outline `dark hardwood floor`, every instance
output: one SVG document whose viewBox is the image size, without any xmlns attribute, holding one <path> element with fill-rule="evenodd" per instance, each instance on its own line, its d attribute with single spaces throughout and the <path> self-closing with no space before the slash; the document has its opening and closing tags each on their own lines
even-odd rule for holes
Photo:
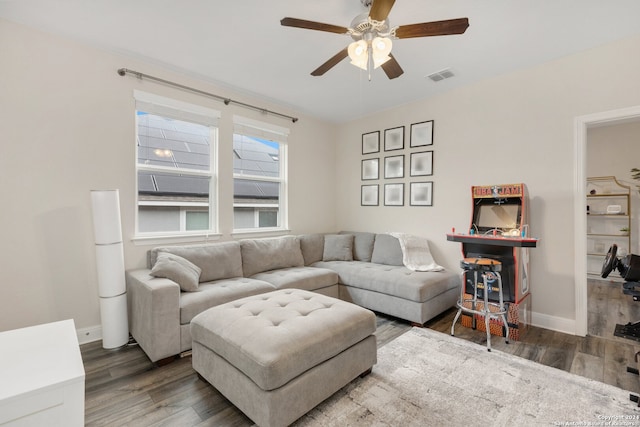
<svg viewBox="0 0 640 427">
<path fill-rule="evenodd" d="M 80 346 L 86 373 L 85 421 L 87 426 L 247 426 L 254 424 L 211 386 L 199 378 L 191 366 L 191 357 L 185 357 L 156 369 L 139 347 L 134 346 L 112 351 L 102 349 L 100 341 Z M 640 350 L 640 344 L 635 341 L 596 336 L 578 337 L 530 326 L 520 340 L 505 344 L 501 337 L 492 337 L 492 348 L 619 387 L 640 394 L 639 377 L 626 372 L 626 367 L 632 365 L 635 353 Z M 378 347 L 383 346 L 410 329 L 411 325 L 406 322 L 379 314 L 377 331 Z M 451 309 L 426 324 L 426 327 L 449 334 L 455 310 Z M 485 333 L 463 327 L 458 323 L 456 327 L 456 337 L 484 345 L 486 341 Z"/>
</svg>

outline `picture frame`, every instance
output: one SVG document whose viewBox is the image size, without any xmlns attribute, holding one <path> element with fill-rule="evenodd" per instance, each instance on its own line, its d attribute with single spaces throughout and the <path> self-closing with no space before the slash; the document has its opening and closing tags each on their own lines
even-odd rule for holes
<svg viewBox="0 0 640 427">
<path fill-rule="evenodd" d="M 425 151 L 419 152 L 411 153 L 410 160 L 410 176 L 428 176 L 433 175 L 433 163 L 434 151 Z"/>
<path fill-rule="evenodd" d="M 361 162 L 361 180 L 365 181 L 368 180 L 375 180 L 379 179 L 379 158 L 372 158 L 370 159 L 363 159 Z"/>
<path fill-rule="evenodd" d="M 399 127 L 392 128 L 384 130 L 384 151 L 391 151 L 400 150 L 404 149 L 404 139 L 405 129 L 404 125 Z"/>
<path fill-rule="evenodd" d="M 411 124 L 410 141 L 410 147 L 417 147 L 433 145 L 433 137 L 434 121 L 430 120 Z"/>
<path fill-rule="evenodd" d="M 372 185 L 361 185 L 361 206 L 379 206 L 379 184 L 374 184 Z"/>
<path fill-rule="evenodd" d="M 395 183 L 393 184 L 385 184 L 384 189 L 384 206 L 404 206 L 404 183 Z"/>
<path fill-rule="evenodd" d="M 410 182 L 410 206 L 433 206 L 433 181 L 428 181 L 426 182 Z"/>
<path fill-rule="evenodd" d="M 380 151 L 380 131 L 376 131 L 362 134 L 362 155 L 376 153 Z"/>
<path fill-rule="evenodd" d="M 404 155 L 399 155 L 395 156 L 384 157 L 384 179 L 404 178 Z"/>
</svg>

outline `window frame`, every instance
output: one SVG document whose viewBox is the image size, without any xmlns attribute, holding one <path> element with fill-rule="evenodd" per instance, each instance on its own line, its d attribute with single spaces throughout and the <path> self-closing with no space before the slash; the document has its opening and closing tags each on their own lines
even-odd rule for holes
<svg viewBox="0 0 640 427">
<path fill-rule="evenodd" d="M 247 235 L 251 234 L 258 235 L 280 233 L 289 231 L 288 222 L 288 141 L 289 129 L 264 122 L 251 119 L 241 116 L 234 115 L 233 119 L 234 125 L 232 136 L 240 135 L 259 138 L 277 143 L 279 147 L 278 159 L 279 169 L 277 176 L 267 176 L 233 173 L 233 183 L 237 180 L 254 181 L 277 183 L 279 188 L 278 202 L 276 208 L 278 212 L 279 225 L 275 227 L 259 227 L 259 210 L 256 210 L 255 215 L 257 227 L 251 228 L 236 228 L 235 215 L 232 215 L 233 220 L 232 235 Z M 240 203 L 235 203 L 235 190 L 232 211 L 237 207 L 245 207 Z M 232 146 L 233 156 L 237 155 L 236 150 Z M 264 207 L 275 208 L 270 205 Z"/>
<path fill-rule="evenodd" d="M 134 90 L 135 110 L 135 165 L 134 218 L 134 243 L 147 244 L 169 242 L 186 242 L 216 239 L 220 236 L 218 223 L 219 213 L 218 193 L 219 125 L 220 112 L 209 108 L 145 92 Z M 208 230 L 189 230 L 169 231 L 143 232 L 139 231 L 139 210 L 142 205 L 139 199 L 139 175 L 140 171 L 166 174 L 209 178 L 209 196 L 208 200 L 209 226 Z M 153 165 L 147 165 L 139 163 L 138 145 L 138 125 L 139 120 L 138 111 L 208 127 L 210 132 L 209 159 L 209 170 L 191 169 Z M 176 204 L 180 207 L 180 224 L 181 228 L 186 225 L 185 219 L 186 211 L 192 206 Z"/>
</svg>

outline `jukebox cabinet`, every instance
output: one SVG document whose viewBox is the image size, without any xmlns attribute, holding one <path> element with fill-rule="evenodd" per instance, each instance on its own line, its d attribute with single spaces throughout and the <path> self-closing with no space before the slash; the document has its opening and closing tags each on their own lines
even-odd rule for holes
<svg viewBox="0 0 640 427">
<path fill-rule="evenodd" d="M 529 237 L 528 214 L 528 194 L 525 184 L 513 184 L 472 187 L 472 209 L 471 222 L 468 233 L 459 234 L 453 233 L 447 235 L 447 240 L 462 243 L 463 258 L 489 258 L 499 261 L 502 265 L 502 285 L 504 300 L 507 305 L 507 321 L 509 325 L 511 339 L 518 339 L 520 334 L 529 322 L 531 310 L 530 299 L 529 249 L 537 246 L 537 239 Z M 485 330 L 484 319 L 478 315 L 463 315 L 462 325 Z M 462 285 L 469 294 L 474 292 L 472 275 L 463 273 Z M 492 321 L 490 326 L 492 334 L 504 336 L 502 324 Z M 497 292 L 492 291 L 491 281 L 495 279 L 490 277 L 486 292 L 490 301 L 497 301 L 498 297 Z M 475 289 L 481 298 L 486 290 L 481 286 Z"/>
</svg>

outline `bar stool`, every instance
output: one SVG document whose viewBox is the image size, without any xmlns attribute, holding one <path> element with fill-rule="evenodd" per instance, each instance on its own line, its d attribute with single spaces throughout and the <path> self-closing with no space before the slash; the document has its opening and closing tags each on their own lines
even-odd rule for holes
<svg viewBox="0 0 640 427">
<path fill-rule="evenodd" d="M 501 319 L 505 329 L 505 342 L 508 343 L 509 333 L 509 329 L 506 317 L 507 312 L 504 302 L 502 283 L 500 272 L 502 266 L 501 262 L 490 258 L 471 257 L 462 259 L 460 264 L 462 271 L 462 281 L 460 297 L 457 303 L 458 311 L 453 321 L 451 329 L 451 335 L 454 336 L 454 331 L 455 325 L 460 316 L 463 312 L 474 316 L 473 323 L 475 329 L 475 315 L 479 315 L 484 316 L 487 339 L 487 350 L 491 351 L 490 319 Z M 473 295 L 471 298 L 465 298 L 468 273 L 473 273 L 472 287 Z M 499 297 L 499 303 L 489 301 L 489 292 L 498 291 Z M 481 287 L 483 298 L 481 301 L 482 307 L 478 309 L 478 297 L 479 285 L 483 286 Z M 482 279 L 479 284 L 479 275 Z"/>
</svg>

